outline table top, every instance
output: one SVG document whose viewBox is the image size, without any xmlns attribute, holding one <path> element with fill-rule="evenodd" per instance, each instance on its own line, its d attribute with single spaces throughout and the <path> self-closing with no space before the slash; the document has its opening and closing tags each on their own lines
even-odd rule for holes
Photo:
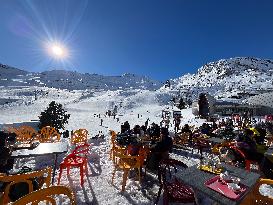
<svg viewBox="0 0 273 205">
<path fill-rule="evenodd" d="M 16 158 L 32 157 L 37 156 L 52 154 L 57 154 L 66 153 L 68 150 L 68 143 L 66 142 L 56 142 L 54 143 L 40 143 L 36 148 L 32 149 L 22 149 L 16 150 L 12 152 L 11 157 Z"/>
<path fill-rule="evenodd" d="M 227 140 L 219 138 L 213 137 L 207 138 L 208 141 L 218 144 L 222 143 Z"/>
<path fill-rule="evenodd" d="M 209 188 L 204 185 L 206 181 L 217 175 L 213 174 L 199 170 L 197 166 L 193 166 L 186 169 L 182 172 L 180 172 L 175 176 L 185 183 L 191 186 L 193 189 L 198 191 L 204 194 L 208 197 L 217 202 L 220 204 L 227 205 L 234 205 L 238 204 L 242 201 L 243 197 L 240 199 L 236 201 L 232 200 Z M 224 164 L 223 166 L 225 170 L 229 172 L 232 175 L 240 178 L 241 179 L 241 183 L 251 188 L 246 192 L 249 192 L 259 178 L 261 176 L 257 173 L 249 172 L 245 170 L 239 168 Z"/>
</svg>

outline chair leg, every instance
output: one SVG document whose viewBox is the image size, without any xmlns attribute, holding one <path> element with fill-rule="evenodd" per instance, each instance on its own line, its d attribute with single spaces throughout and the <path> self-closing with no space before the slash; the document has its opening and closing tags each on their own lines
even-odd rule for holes
<svg viewBox="0 0 273 205">
<path fill-rule="evenodd" d="M 112 174 L 112 184 L 113 184 L 116 171 L 116 167 L 115 167 Z"/>
<path fill-rule="evenodd" d="M 161 183 L 158 193 L 157 198 L 155 204 L 158 204 L 161 193 L 163 186 Z"/>
<path fill-rule="evenodd" d="M 126 183 L 129 171 L 130 170 L 125 169 L 124 172 L 123 176 L 122 189 L 122 193 L 125 189 Z"/>
<path fill-rule="evenodd" d="M 60 169 L 58 181 L 58 186 L 60 183 L 61 176 L 62 174 L 63 168 L 60 166 Z"/>
<path fill-rule="evenodd" d="M 87 177 L 88 175 L 88 164 L 86 160 L 85 167 L 85 171 Z"/>
<path fill-rule="evenodd" d="M 83 164 L 80 168 L 80 173 L 81 181 L 81 185 L 82 187 L 84 183 L 83 178 L 83 173 L 84 171 Z"/>
<path fill-rule="evenodd" d="M 114 159 L 113 158 L 113 148 L 111 148 L 110 153 L 110 160 Z"/>
<path fill-rule="evenodd" d="M 138 173 L 139 171 L 138 175 L 139 173 L 139 182 L 141 185 L 141 168 L 138 168 Z"/>
<path fill-rule="evenodd" d="M 251 163 L 249 160 L 246 160 L 245 163 L 245 169 L 248 171 L 250 171 L 250 167 Z"/>
</svg>

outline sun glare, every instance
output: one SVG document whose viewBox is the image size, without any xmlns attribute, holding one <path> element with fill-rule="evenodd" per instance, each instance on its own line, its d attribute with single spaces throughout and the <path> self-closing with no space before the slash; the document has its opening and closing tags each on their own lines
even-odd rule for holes
<svg viewBox="0 0 273 205">
<path fill-rule="evenodd" d="M 60 46 L 54 45 L 52 47 L 52 53 L 57 56 L 62 56 L 63 54 L 63 50 Z"/>
<path fill-rule="evenodd" d="M 65 59 L 67 57 L 68 53 L 68 52 L 67 48 L 63 45 L 59 43 L 49 43 L 47 47 L 47 48 L 49 55 L 53 57 L 53 58 L 60 59 Z"/>
</svg>

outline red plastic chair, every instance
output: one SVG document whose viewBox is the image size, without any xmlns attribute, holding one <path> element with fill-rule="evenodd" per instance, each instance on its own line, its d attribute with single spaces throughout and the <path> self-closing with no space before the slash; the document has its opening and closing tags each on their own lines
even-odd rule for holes
<svg viewBox="0 0 273 205">
<path fill-rule="evenodd" d="M 254 161 L 256 160 L 251 160 L 247 159 L 245 155 L 242 150 L 241 151 L 238 147 L 234 146 L 230 146 L 229 148 L 233 150 L 233 151 L 237 153 L 244 159 L 245 165 L 245 170 L 250 171 L 250 168 L 251 164 L 257 164 L 258 166 L 258 170 L 259 168 L 258 162 Z"/>
<path fill-rule="evenodd" d="M 72 153 L 68 155 L 60 165 L 60 170 L 59 175 L 58 184 L 60 184 L 61 174 L 62 176 L 63 169 L 67 168 L 67 172 L 68 176 L 69 174 L 70 167 L 75 167 L 80 168 L 81 185 L 82 187 L 84 183 L 83 179 L 85 171 L 86 173 L 88 172 L 87 163 L 88 161 L 87 156 L 89 152 L 90 146 L 89 144 L 84 144 L 76 147 Z"/>
<path fill-rule="evenodd" d="M 158 204 L 159 198 L 163 187 L 164 192 L 163 193 L 163 204 L 166 205 L 170 203 L 168 202 L 175 203 L 192 203 L 196 204 L 195 200 L 195 196 L 192 188 L 184 184 L 179 180 L 171 174 L 178 172 L 177 171 L 178 167 L 186 170 L 187 166 L 183 162 L 173 159 L 165 159 L 160 162 L 159 174 L 160 186 L 156 202 L 156 204 Z"/>
<path fill-rule="evenodd" d="M 87 157 L 90 153 L 89 154 L 90 148 L 91 145 L 87 143 L 84 144 L 80 145 L 75 148 L 72 152 L 74 154 L 80 156 Z"/>
</svg>

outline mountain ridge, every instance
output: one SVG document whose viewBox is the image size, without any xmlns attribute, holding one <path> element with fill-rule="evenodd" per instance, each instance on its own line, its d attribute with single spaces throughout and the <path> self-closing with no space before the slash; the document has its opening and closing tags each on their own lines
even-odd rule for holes
<svg viewBox="0 0 273 205">
<path fill-rule="evenodd" d="M 209 62 L 202 66 L 193 74 L 188 73 L 178 78 L 170 79 L 172 90 L 185 90 L 192 95 L 197 95 L 201 92 L 207 92 L 219 98 L 232 96 L 244 92 L 251 92 L 269 90 L 273 90 L 273 60 L 250 57 L 234 57 L 236 58 L 223 59 L 213 62 Z M 0 86 L 6 86 L 31 85 L 51 87 L 63 89 L 76 89 L 74 90 L 95 89 L 113 90 L 124 89 L 138 89 L 157 90 L 162 86 L 160 82 L 147 77 L 148 76 L 140 76 L 129 73 L 125 73 L 119 76 L 106 76 L 98 74 L 80 73 L 76 71 L 56 70 L 52 70 L 40 72 L 29 72 L 5 65 L 0 64 L 0 70 L 2 75 L 0 77 Z"/>
<path fill-rule="evenodd" d="M 76 71 L 58 70 L 52 70 L 40 72 L 30 72 L 18 69 L 4 64 L 0 64 L 0 74 L 1 72 L 0 81 L 0 86 L 31 86 L 33 85 L 38 86 L 55 87 L 53 88 L 82 90 L 87 89 L 103 89 L 108 90 L 127 89 L 131 88 L 153 90 L 158 89 L 161 85 L 160 81 L 153 80 L 146 76 L 139 76 L 134 74 L 126 73 L 122 75 L 118 76 L 106 76 L 98 74 L 80 73 Z"/>
<path fill-rule="evenodd" d="M 184 90 L 188 88 L 189 92 L 197 94 L 201 92 L 207 92 L 211 94 L 220 98 L 223 97 L 228 97 L 230 93 L 230 95 L 235 95 L 241 92 L 256 91 L 269 90 L 273 89 L 272 79 L 273 81 L 273 61 L 268 59 L 264 59 L 249 57 L 237 57 L 233 58 L 227 59 L 222 59 L 217 61 L 208 63 L 199 68 L 195 74 L 187 74 L 175 79 L 171 79 L 171 84 L 174 89 L 180 89 Z"/>
</svg>

